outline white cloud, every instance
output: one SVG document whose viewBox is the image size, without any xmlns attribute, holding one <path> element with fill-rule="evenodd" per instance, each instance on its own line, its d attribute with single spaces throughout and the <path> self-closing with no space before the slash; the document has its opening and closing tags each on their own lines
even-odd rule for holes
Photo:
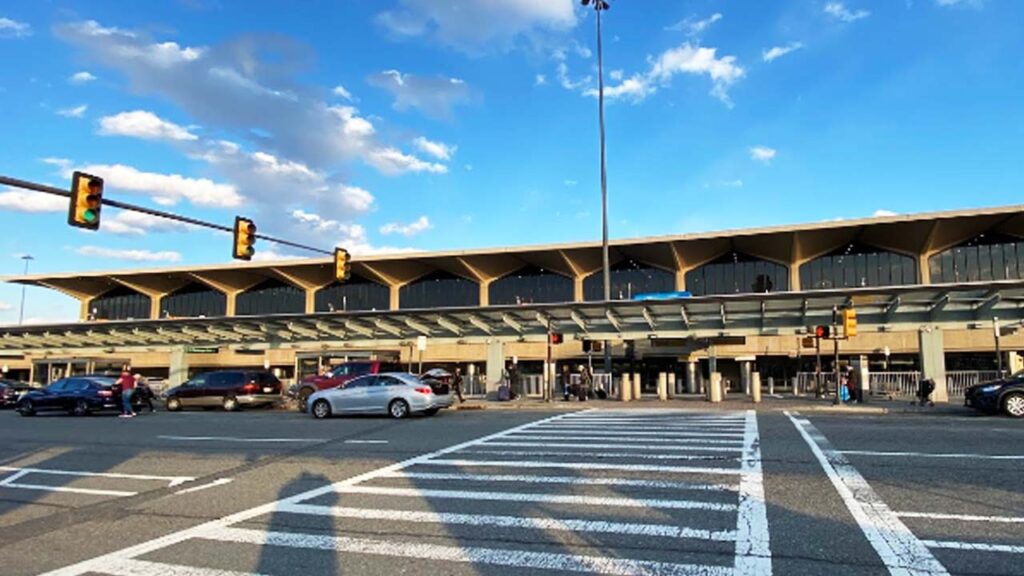
<svg viewBox="0 0 1024 576">
<path fill-rule="evenodd" d="M 179 262 L 183 259 L 180 253 L 173 251 L 152 251 L 140 249 L 113 249 L 94 246 L 83 246 L 74 250 L 78 255 L 136 262 Z"/>
<path fill-rule="evenodd" d="M 0 38 L 20 38 L 30 36 L 32 33 L 32 29 L 30 25 L 26 23 L 20 22 L 4 17 L 0 17 Z"/>
<path fill-rule="evenodd" d="M 624 71 L 620 69 L 618 70 L 613 70 L 609 73 L 609 77 L 614 81 L 621 81 L 624 76 Z"/>
<path fill-rule="evenodd" d="M 0 311 L 9 311 L 13 309 L 13 305 L 10 304 L 6 302 L 0 302 Z"/>
<path fill-rule="evenodd" d="M 566 186 L 572 187 L 577 185 L 579 183 L 575 180 L 569 179 L 565 179 L 562 183 Z"/>
<path fill-rule="evenodd" d="M 278 252 L 273 249 L 268 249 L 266 250 L 257 250 L 252 257 L 252 261 L 263 262 L 268 262 L 294 260 L 302 259 L 306 256 Z"/>
<path fill-rule="evenodd" d="M 45 193 L 14 189 L 8 189 L 0 194 L 0 209 L 21 212 L 36 213 L 59 212 L 67 212 L 69 208 L 69 199 Z"/>
<path fill-rule="evenodd" d="M 751 159 L 768 165 L 775 157 L 778 150 L 763 146 L 755 146 L 749 149 Z"/>
<path fill-rule="evenodd" d="M 84 104 L 73 108 L 60 109 L 56 112 L 58 115 L 70 118 L 82 118 L 87 110 L 88 106 Z"/>
<path fill-rule="evenodd" d="M 936 5 L 944 7 L 961 6 L 959 5 L 968 6 L 980 9 L 984 6 L 984 0 L 935 0 Z"/>
<path fill-rule="evenodd" d="M 69 84 L 79 85 L 94 81 L 98 78 L 87 71 L 81 71 L 71 75 L 68 79 Z"/>
<path fill-rule="evenodd" d="M 547 83 L 545 75 L 541 74 L 536 74 L 535 79 L 534 85 L 537 86 L 541 86 L 546 84 Z"/>
<path fill-rule="evenodd" d="M 472 96 L 468 85 L 461 79 L 442 76 L 419 76 L 411 74 L 405 74 L 397 70 L 387 70 L 368 77 L 368 83 L 372 86 L 386 90 L 394 97 L 393 108 L 399 111 L 403 111 L 414 108 L 433 118 L 446 118 L 450 116 L 454 107 L 471 101 Z"/>
<path fill-rule="evenodd" d="M 579 79 L 574 80 L 570 77 L 567 63 L 565 62 L 564 57 L 560 58 L 556 55 L 559 61 L 556 67 L 556 76 L 561 86 L 566 90 L 575 91 L 590 86 L 593 81 L 592 77 L 588 75 Z"/>
<path fill-rule="evenodd" d="M 698 36 L 709 28 L 709 27 L 723 18 L 722 13 L 715 13 L 705 19 L 701 20 L 696 20 L 696 16 L 691 16 L 683 20 L 665 28 L 667 31 L 685 32 L 687 36 Z"/>
<path fill-rule="evenodd" d="M 455 3 L 450 0 L 399 0 L 399 8 L 379 13 L 375 20 L 397 37 L 428 37 L 442 44 L 471 53 L 479 52 L 490 46 L 506 50 L 519 39 L 535 39 L 542 34 L 565 32 L 576 26 L 576 0 L 522 0 L 504 3 L 491 0 L 465 0 Z"/>
<path fill-rule="evenodd" d="M 762 51 L 762 58 L 764 62 L 771 62 L 781 57 L 801 49 L 805 47 L 804 42 L 791 42 L 785 46 L 778 46 Z"/>
<path fill-rule="evenodd" d="M 234 186 L 227 184 L 217 183 L 205 178 L 193 178 L 175 174 L 164 174 L 141 171 L 133 167 L 120 164 L 112 165 L 90 165 L 82 167 L 81 171 L 104 178 L 107 187 L 129 192 L 133 192 L 151 195 L 155 202 L 167 206 L 173 205 L 183 199 L 189 201 L 192 205 L 219 208 L 229 208 L 241 205 L 243 199 Z"/>
<path fill-rule="evenodd" d="M 687 42 L 675 48 L 667 50 L 654 58 L 649 58 L 650 66 L 645 74 L 635 74 L 623 80 L 620 84 L 606 87 L 605 96 L 612 99 L 625 98 L 638 102 L 655 93 L 659 87 L 668 85 L 673 77 L 681 73 L 696 75 L 706 75 L 711 79 L 713 86 L 711 94 L 727 105 L 732 105 L 728 95 L 728 89 L 746 74 L 745 69 L 738 65 L 734 56 L 717 57 L 717 49 L 692 45 Z M 585 91 L 585 95 L 597 97 L 597 89 L 590 88 Z"/>
<path fill-rule="evenodd" d="M 823 9 L 825 13 L 840 21 L 850 23 L 865 18 L 871 15 L 870 11 L 861 9 L 853 11 L 847 8 L 843 2 L 828 2 Z"/>
<path fill-rule="evenodd" d="M 889 217 L 896 216 L 900 213 L 889 210 L 883 209 L 877 209 L 872 215 L 872 217 Z"/>
<path fill-rule="evenodd" d="M 383 247 L 375 247 L 370 244 L 364 227 L 360 225 L 347 223 L 323 217 L 318 214 L 300 210 L 293 210 L 289 216 L 292 221 L 312 231 L 319 238 L 321 243 L 325 240 L 330 242 L 332 246 L 342 247 L 355 255 L 363 255 L 412 252 L 416 250 L 405 248 Z"/>
<path fill-rule="evenodd" d="M 379 232 L 384 235 L 397 234 L 408 237 L 418 234 L 432 227 L 428 217 L 422 216 L 416 220 L 408 224 L 392 223 L 388 223 L 380 227 Z"/>
<path fill-rule="evenodd" d="M 397 175 L 410 172 L 447 173 L 447 167 L 442 164 L 424 161 L 414 156 L 405 154 L 396 148 L 388 147 L 374 150 L 369 153 L 366 158 L 367 163 L 386 175 Z"/>
<path fill-rule="evenodd" d="M 337 85 L 332 91 L 333 94 L 342 98 L 349 101 L 353 101 L 354 99 L 351 93 L 342 85 Z"/>
<path fill-rule="evenodd" d="M 703 187 L 706 189 L 715 188 L 741 188 L 745 185 L 742 179 L 737 179 L 733 180 L 718 181 L 713 183 L 705 183 Z"/>
<path fill-rule="evenodd" d="M 151 140 L 192 141 L 198 140 L 197 136 L 191 133 L 185 128 L 169 121 L 163 120 L 151 112 L 140 110 L 135 110 L 101 118 L 100 123 L 99 133 L 104 135 L 128 136 Z"/>
<path fill-rule="evenodd" d="M 197 229 L 194 226 L 173 220 L 134 211 L 120 210 L 111 216 L 105 215 L 101 223 L 101 231 L 119 235 L 140 236 L 153 232 L 159 233 L 166 232 L 185 232 Z"/>
<path fill-rule="evenodd" d="M 442 161 L 449 161 L 456 152 L 458 147 L 441 142 L 428 140 L 424 137 L 417 137 L 413 142 L 416 147 L 422 152 Z"/>
</svg>

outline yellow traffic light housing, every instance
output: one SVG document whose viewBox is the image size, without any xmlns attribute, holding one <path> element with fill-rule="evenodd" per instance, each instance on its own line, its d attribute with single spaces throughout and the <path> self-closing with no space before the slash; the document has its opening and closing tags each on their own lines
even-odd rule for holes
<svg viewBox="0 0 1024 576">
<path fill-rule="evenodd" d="M 857 314 L 855 309 L 851 308 L 842 310 L 842 316 L 843 332 L 845 337 L 849 338 L 857 335 Z"/>
<path fill-rule="evenodd" d="M 251 259 L 255 252 L 254 246 L 256 239 L 256 234 L 257 228 L 253 221 L 247 218 L 236 216 L 235 220 L 234 229 L 233 258 L 247 261 Z"/>
<path fill-rule="evenodd" d="M 335 248 L 335 273 L 336 279 L 340 282 L 347 281 L 351 276 L 351 271 L 350 256 L 348 251 L 342 248 Z"/>
<path fill-rule="evenodd" d="M 100 225 L 100 212 L 102 204 L 102 197 L 104 182 L 102 178 L 76 171 L 73 175 L 71 189 L 71 197 L 68 220 L 68 224 L 72 226 L 96 231 Z"/>
</svg>

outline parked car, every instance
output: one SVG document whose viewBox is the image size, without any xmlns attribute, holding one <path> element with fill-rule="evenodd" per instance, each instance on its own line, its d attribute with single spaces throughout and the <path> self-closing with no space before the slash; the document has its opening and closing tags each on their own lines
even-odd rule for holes
<svg viewBox="0 0 1024 576">
<path fill-rule="evenodd" d="M 1003 379 L 983 383 L 969 387 L 965 392 L 965 405 L 980 411 L 995 414 L 1001 412 L 1009 416 L 1017 418 L 1024 418 L 1024 371 L 1020 371 Z"/>
<path fill-rule="evenodd" d="M 99 376 L 75 376 L 58 380 L 43 388 L 30 391 L 22 395 L 17 404 L 17 409 L 22 416 L 33 416 L 38 412 L 60 410 L 78 416 L 84 416 L 90 413 L 105 410 L 120 410 L 121 404 L 113 389 L 115 382 L 114 378 Z"/>
<path fill-rule="evenodd" d="M 227 411 L 234 411 L 243 406 L 265 406 L 275 404 L 281 400 L 282 386 L 280 380 L 268 371 L 244 370 L 224 370 L 210 372 L 198 375 L 182 385 L 166 390 L 162 395 L 168 411 L 178 411 L 186 407 L 221 407 Z"/>
<path fill-rule="evenodd" d="M 0 380 L 0 408 L 5 408 L 14 407 L 21 396 L 29 391 L 34 390 L 33 386 L 27 383 L 23 382 L 8 380 Z"/>
<path fill-rule="evenodd" d="M 351 414 L 387 414 L 394 418 L 400 419 L 415 413 L 422 413 L 428 416 L 435 415 L 440 409 L 452 406 L 452 398 L 450 394 L 436 394 L 430 386 L 415 375 L 402 372 L 387 373 L 363 376 L 348 382 L 343 386 L 317 392 L 308 398 L 309 411 L 314 418 L 321 419 L 334 415 Z"/>
<path fill-rule="evenodd" d="M 308 398 L 317 391 L 339 387 L 356 378 L 366 375 L 401 371 L 399 364 L 377 361 L 352 361 L 337 365 L 324 374 L 305 377 L 301 382 L 291 386 L 287 393 L 289 397 L 298 401 L 299 411 L 306 411 L 308 406 Z"/>
</svg>

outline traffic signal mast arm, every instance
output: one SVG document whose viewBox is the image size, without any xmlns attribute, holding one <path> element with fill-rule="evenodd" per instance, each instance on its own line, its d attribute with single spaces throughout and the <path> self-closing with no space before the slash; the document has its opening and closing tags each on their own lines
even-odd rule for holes
<svg viewBox="0 0 1024 576">
<path fill-rule="evenodd" d="M 233 233 L 235 228 L 193 218 L 118 201 L 102 198 L 102 205 L 141 213 L 211 229 Z M 71 199 L 73 194 L 67 190 L 45 185 L 4 176 L 0 176 L 0 184 L 40 192 Z M 262 240 L 326 255 L 333 255 L 333 252 L 261 234 L 255 234 L 254 238 Z"/>
</svg>

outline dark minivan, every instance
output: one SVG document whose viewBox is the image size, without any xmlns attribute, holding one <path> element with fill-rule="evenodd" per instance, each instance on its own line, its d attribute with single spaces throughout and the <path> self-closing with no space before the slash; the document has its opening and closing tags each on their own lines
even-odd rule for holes
<svg viewBox="0 0 1024 576">
<path fill-rule="evenodd" d="M 221 407 L 227 411 L 234 411 L 243 406 L 266 406 L 275 404 L 282 400 L 282 383 L 271 373 L 266 371 L 246 370 L 225 370 L 199 374 L 180 386 L 169 389 L 162 394 L 168 411 L 177 411 L 187 407 Z"/>
</svg>

